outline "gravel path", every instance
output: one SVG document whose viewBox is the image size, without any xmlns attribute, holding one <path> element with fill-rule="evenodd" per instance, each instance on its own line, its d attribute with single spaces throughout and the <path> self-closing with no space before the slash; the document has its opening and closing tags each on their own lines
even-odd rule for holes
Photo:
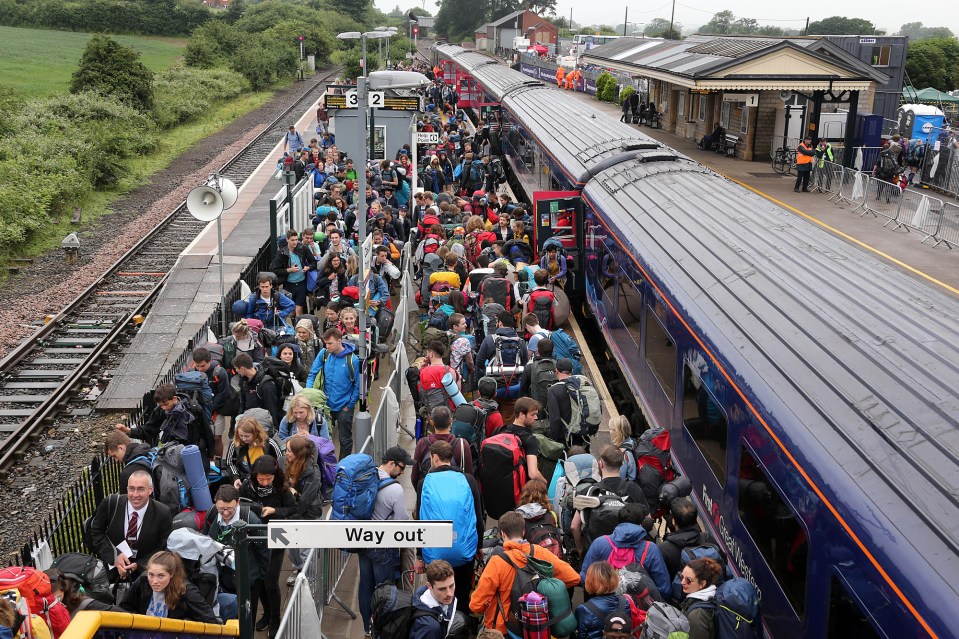
<svg viewBox="0 0 959 639">
<path fill-rule="evenodd" d="M 188 192 L 198 184 L 198 176 L 204 176 L 221 166 L 326 74 L 319 73 L 306 83 L 298 83 L 280 91 L 264 106 L 238 119 L 221 131 L 206 138 L 154 176 L 150 182 L 140 186 L 116 202 L 112 213 L 103 217 L 80 233 L 83 250 L 79 267 L 65 266 L 59 249 L 37 258 L 24 272 L 10 277 L 0 291 L 0 357 L 35 330 L 31 322 L 51 313 L 56 313 L 79 292 L 91 284 L 131 246 L 184 200 Z M 120 416 L 95 414 L 88 417 L 61 417 L 52 424 L 43 439 L 33 446 L 0 487 L 0 511 L 6 514 L 0 520 L 0 566 L 10 564 L 10 556 L 26 544 L 94 455 L 101 450 L 105 435 Z"/>
</svg>

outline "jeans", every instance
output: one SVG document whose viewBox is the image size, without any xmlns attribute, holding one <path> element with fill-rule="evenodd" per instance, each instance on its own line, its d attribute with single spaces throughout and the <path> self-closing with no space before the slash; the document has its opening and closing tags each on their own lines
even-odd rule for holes
<svg viewBox="0 0 959 639">
<path fill-rule="evenodd" d="M 372 613 L 372 597 L 376 586 L 384 582 L 392 582 L 396 581 L 400 560 L 399 549 L 383 548 L 385 549 L 369 549 L 358 553 L 359 563 L 359 587 L 358 594 L 361 615 L 365 632 L 369 633 Z"/>
<path fill-rule="evenodd" d="M 238 612 L 237 595 L 225 592 L 221 592 L 217 594 L 217 601 L 219 605 L 219 616 L 224 622 L 229 620 L 238 618 Z"/>
<path fill-rule="evenodd" d="M 354 406 L 352 405 L 330 413 L 332 420 L 337 427 L 340 446 L 339 459 L 342 459 L 353 452 L 353 428 Z M 358 370 L 356 374 L 361 374 Z"/>
</svg>

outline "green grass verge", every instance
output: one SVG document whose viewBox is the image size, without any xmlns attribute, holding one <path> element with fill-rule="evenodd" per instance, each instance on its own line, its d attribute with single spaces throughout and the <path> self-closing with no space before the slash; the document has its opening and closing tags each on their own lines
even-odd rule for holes
<svg viewBox="0 0 959 639">
<path fill-rule="evenodd" d="M 17 257 L 30 257 L 39 255 L 58 248 L 63 237 L 72 232 L 80 232 L 81 246 L 84 238 L 82 230 L 88 228 L 94 222 L 111 211 L 111 207 L 117 199 L 149 179 L 152 175 L 165 168 L 176 158 L 206 137 L 224 128 L 238 118 L 264 105 L 273 95 L 272 90 L 248 94 L 223 104 L 199 119 L 175 128 L 162 135 L 159 148 L 151 154 L 132 159 L 129 163 L 130 173 L 111 189 L 94 192 L 81 203 L 82 219 L 80 224 L 70 224 L 72 213 L 67 213 L 57 224 L 51 224 L 34 234 L 28 242 L 17 249 Z M 205 176 L 197 175 L 197 184 Z"/>
<path fill-rule="evenodd" d="M 91 34 L 70 32 L 7 27 L 0 26 L 0 82 L 27 97 L 43 96 L 67 91 L 71 76 L 75 69 Z M 133 47 L 141 53 L 143 63 L 153 71 L 165 70 L 181 59 L 186 45 L 186 39 L 113 35 L 112 38 L 125 45 Z"/>
</svg>

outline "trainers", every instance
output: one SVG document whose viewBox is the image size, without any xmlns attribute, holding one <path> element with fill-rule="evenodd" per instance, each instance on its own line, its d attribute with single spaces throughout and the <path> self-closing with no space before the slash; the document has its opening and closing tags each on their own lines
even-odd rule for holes
<svg viewBox="0 0 959 639">
<path fill-rule="evenodd" d="M 293 571 L 288 577 L 286 582 L 287 586 L 293 586 L 295 583 L 298 573 L 298 571 Z"/>
</svg>

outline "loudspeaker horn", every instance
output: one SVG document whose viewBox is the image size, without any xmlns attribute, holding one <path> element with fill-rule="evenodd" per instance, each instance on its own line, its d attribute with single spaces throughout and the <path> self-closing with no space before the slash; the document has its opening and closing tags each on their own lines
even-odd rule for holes
<svg viewBox="0 0 959 639">
<path fill-rule="evenodd" d="M 231 208 L 236 204 L 238 197 L 238 189 L 234 182 L 224 177 L 215 178 L 218 183 L 220 195 L 223 201 L 223 209 L 227 210 Z M 215 184 L 210 184 L 211 187 L 217 188 Z"/>
<path fill-rule="evenodd" d="M 224 202 L 219 192 L 215 189 L 208 186 L 201 186 L 192 190 L 187 197 L 187 206 L 189 211 L 193 217 L 200 221 L 212 221 L 216 219 L 221 215 L 224 208 Z"/>
</svg>

